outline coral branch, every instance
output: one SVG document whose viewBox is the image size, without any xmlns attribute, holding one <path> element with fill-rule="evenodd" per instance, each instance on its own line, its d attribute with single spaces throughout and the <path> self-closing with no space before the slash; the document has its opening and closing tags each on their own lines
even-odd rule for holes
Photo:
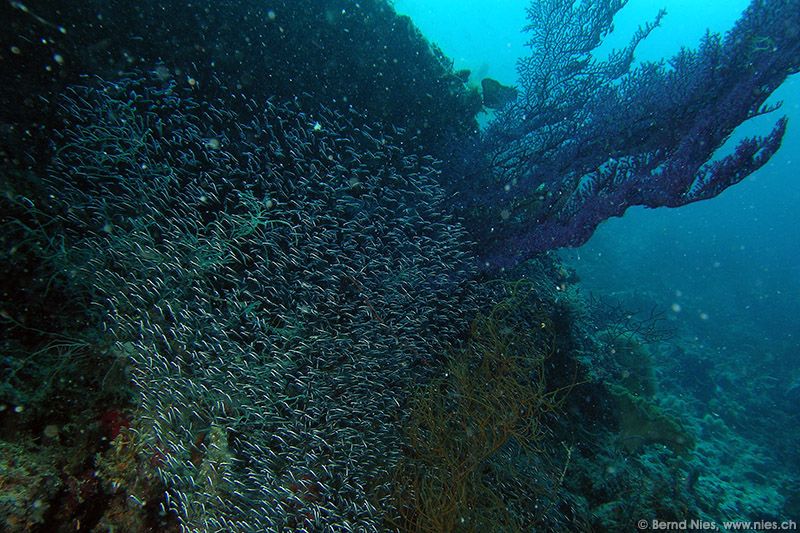
<svg viewBox="0 0 800 533">
<path fill-rule="evenodd" d="M 531 56 L 519 62 L 521 96 L 506 108 L 488 129 L 483 140 L 483 171 L 463 185 L 456 208 L 463 214 L 474 237 L 478 240 L 488 269 L 511 266 L 545 250 L 583 244 L 604 219 L 621 215 L 632 205 L 675 207 L 713 197 L 763 166 L 780 147 L 787 120 L 779 118 L 770 134 L 741 141 L 733 154 L 719 159 L 714 155 L 741 123 L 778 108 L 764 103 L 787 76 L 800 70 L 800 0 L 754 0 L 733 29 L 724 37 L 707 33 L 697 50 L 683 50 L 668 62 L 648 63 L 632 68 L 633 54 L 638 44 L 656 27 L 664 12 L 636 32 L 628 46 L 602 61 L 592 55 L 611 28 L 613 16 L 626 2 L 615 0 L 599 2 L 552 0 L 533 2 L 528 10 Z"/>
</svg>

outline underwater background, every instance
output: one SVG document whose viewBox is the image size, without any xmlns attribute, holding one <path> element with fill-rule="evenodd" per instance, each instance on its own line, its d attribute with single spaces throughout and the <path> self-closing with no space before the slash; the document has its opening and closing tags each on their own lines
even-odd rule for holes
<svg viewBox="0 0 800 533">
<path fill-rule="evenodd" d="M 683 1 L 445 0 L 117 2 L 3 1 L 0 64 L 0 529 L 11 531 L 583 531 L 795 529 L 800 516 L 800 232 L 796 175 L 800 152 L 800 88 L 796 0 Z M 707 151 L 718 161 L 730 156 L 745 170 L 718 187 L 713 176 L 686 190 L 714 189 L 696 204 L 662 198 L 656 210 L 630 200 L 621 218 L 601 208 L 606 193 L 587 178 L 574 182 L 573 203 L 546 203 L 571 187 L 566 177 L 541 178 L 527 167 L 600 175 L 641 145 L 626 137 L 626 116 L 598 131 L 617 134 L 603 146 L 577 134 L 591 120 L 566 118 L 564 144 L 586 142 L 585 152 L 536 151 L 541 132 L 513 107 L 533 94 L 517 61 L 527 56 L 526 7 L 551 6 L 554 14 L 582 13 L 588 24 L 563 25 L 566 44 L 591 27 L 614 28 L 591 55 L 625 71 L 596 92 L 637 80 L 639 67 L 697 47 L 706 33 L 742 28 L 750 39 L 721 45 L 748 56 L 730 58 L 731 79 L 747 86 L 749 60 L 771 66 L 770 53 L 785 62 L 748 97 L 783 106 L 736 127 L 745 118 L 721 116 Z M 670 142 L 667 123 L 679 141 L 703 133 L 656 111 L 654 144 Z M 688 114 L 702 116 L 726 96 L 712 84 Z M 597 117 L 615 116 L 614 106 L 572 95 Z M 578 54 L 564 74 L 605 72 Z M 631 64 L 612 54 L 640 38 Z M 765 134 L 751 154 L 739 141 Z M 769 132 L 782 115 L 789 117 L 785 132 Z M 541 116 L 559 116 L 557 97 Z M 557 162 L 540 168 L 530 152 Z M 712 45 L 696 57 L 716 61 Z M 648 86 L 633 85 L 632 100 Z"/>
</svg>

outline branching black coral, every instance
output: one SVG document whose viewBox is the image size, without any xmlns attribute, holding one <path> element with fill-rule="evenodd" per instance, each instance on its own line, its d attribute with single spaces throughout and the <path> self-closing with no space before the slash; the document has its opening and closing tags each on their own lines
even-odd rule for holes
<svg viewBox="0 0 800 533">
<path fill-rule="evenodd" d="M 530 531 L 547 511 L 548 497 L 555 497 L 560 475 L 548 462 L 558 455 L 542 448 L 548 431 L 543 418 L 557 411 L 572 385 L 557 389 L 549 388 L 546 378 L 546 362 L 555 350 L 554 328 L 531 285 L 522 282 L 505 288 L 505 297 L 485 316 L 480 316 L 473 322 L 470 336 L 465 346 L 448 357 L 447 373 L 418 390 L 411 401 L 411 414 L 407 427 L 409 449 L 398 473 L 396 503 L 398 516 L 392 525 L 403 531 L 435 532 L 450 531 Z"/>
</svg>

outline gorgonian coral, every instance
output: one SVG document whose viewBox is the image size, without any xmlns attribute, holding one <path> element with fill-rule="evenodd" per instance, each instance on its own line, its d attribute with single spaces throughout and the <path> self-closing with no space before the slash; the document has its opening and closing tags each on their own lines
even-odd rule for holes
<svg viewBox="0 0 800 533">
<path fill-rule="evenodd" d="M 787 76 L 800 70 L 800 2 L 796 0 L 754 0 L 727 35 L 706 34 L 697 50 L 684 49 L 668 61 L 633 66 L 633 54 L 639 42 L 654 29 L 662 15 L 636 32 L 630 44 L 601 61 L 594 53 L 612 27 L 613 15 L 627 3 L 623 0 L 588 1 L 546 0 L 532 2 L 528 10 L 531 56 L 519 61 L 520 95 L 489 127 L 482 141 L 483 164 L 473 176 L 453 185 L 461 191 L 456 203 L 489 268 L 508 267 L 544 250 L 583 244 L 604 219 L 622 215 L 629 206 L 678 206 L 713 197 L 764 165 L 779 147 L 787 124 L 782 117 L 766 136 L 743 139 L 728 156 L 713 157 L 737 126 L 751 118 L 775 110 L 764 102 Z"/>
</svg>

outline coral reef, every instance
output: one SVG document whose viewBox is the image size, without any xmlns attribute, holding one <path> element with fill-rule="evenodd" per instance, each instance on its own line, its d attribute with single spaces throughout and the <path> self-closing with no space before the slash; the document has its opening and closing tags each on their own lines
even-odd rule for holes
<svg viewBox="0 0 800 533">
<path fill-rule="evenodd" d="M 597 340 L 606 346 L 611 352 L 613 360 L 620 366 L 617 383 L 634 395 L 650 398 L 655 394 L 656 390 L 655 376 L 653 366 L 653 357 L 648 348 L 637 335 L 629 331 L 616 331 L 612 329 L 606 329 L 599 332 L 596 336 Z"/>
<path fill-rule="evenodd" d="M 614 401 L 616 413 L 619 423 L 619 433 L 618 437 L 622 447 L 630 451 L 639 451 L 645 443 L 657 443 L 665 445 L 678 454 L 685 454 L 695 446 L 695 438 L 681 424 L 675 417 L 668 414 L 654 402 L 641 397 L 622 386 L 611 384 L 607 388 Z"/>
<path fill-rule="evenodd" d="M 38 453 L 28 445 L 22 443 L 16 444 L 0 441 L 0 458 L 0 514 L 3 518 L 3 529 L 12 532 L 28 531 L 45 522 L 45 515 L 49 510 L 50 502 L 60 490 L 59 472 L 55 464 L 55 457 Z"/>
<path fill-rule="evenodd" d="M 163 512 L 164 485 L 156 478 L 154 469 L 135 457 L 125 439 L 130 434 L 125 427 L 127 416 L 116 409 L 109 409 L 109 394 L 87 388 L 79 390 L 47 389 L 54 396 L 34 399 L 23 409 L 6 405 L 0 414 L 0 449 L 3 458 L 0 462 L 0 514 L 3 531 L 73 531 L 77 530 L 178 531 L 176 517 Z M 81 404 L 74 403 L 71 412 L 60 412 L 55 399 L 76 400 L 79 393 Z M 102 376 L 107 370 L 109 362 L 89 374 Z M 65 371 L 61 377 L 73 377 Z"/>
<path fill-rule="evenodd" d="M 3 460 L 0 466 L 0 492 L 2 528 L 9 531 L 71 531 L 96 527 L 100 524 L 129 531 L 176 531 L 175 517 L 158 515 L 158 504 L 163 498 L 163 485 L 143 479 L 138 484 L 148 487 L 153 502 L 149 509 L 130 508 L 124 491 L 103 486 L 98 477 L 98 466 L 110 451 L 109 444 L 129 422 L 129 411 L 132 393 L 126 361 L 109 346 L 109 341 L 84 312 L 85 299 L 49 261 L 59 236 L 56 227 L 39 227 L 31 198 L 37 198 L 38 182 L 9 172 L 1 180 L 3 190 L 0 223 L 0 310 L 2 365 L 0 369 L 0 444 Z M 124 526 L 133 520 L 137 525 L 136 530 Z"/>
<path fill-rule="evenodd" d="M 779 519 L 799 510 L 797 442 L 773 442 L 774 427 L 796 425 L 796 374 L 770 350 L 755 349 L 726 366 L 688 336 L 667 346 L 655 314 L 637 322 L 625 308 L 598 308 L 580 294 L 575 274 L 547 255 L 521 262 L 539 251 L 584 241 L 600 221 L 633 205 L 679 205 L 717 194 L 766 162 L 782 141 L 783 121 L 765 138 L 744 140 L 732 154 L 709 164 L 709 155 L 746 119 L 772 110 L 762 104 L 786 75 L 798 69 L 798 0 L 754 1 L 731 34 L 706 37 L 697 51 L 683 51 L 668 64 L 632 66 L 633 52 L 659 20 L 637 31 L 630 45 L 603 62 L 592 57 L 624 0 L 532 2 L 528 13 L 534 54 L 521 62 L 518 91 L 484 79 L 483 98 L 502 112 L 477 146 L 474 117 L 482 98 L 447 59 L 384 1 L 194 2 L 193 8 L 148 0 L 130 3 L 85 1 L 0 5 L 10 30 L 2 34 L 0 99 L 0 516 L 8 531 L 120 530 L 125 531 L 517 531 L 632 530 L 639 518 Z M 758 339 L 739 337 L 740 324 L 731 323 L 726 339 L 759 347 Z M 485 272 L 479 275 L 469 237 L 476 239 Z"/>
<path fill-rule="evenodd" d="M 625 530 L 635 528 L 638 520 L 647 515 L 666 520 L 707 520 L 721 525 L 724 520 L 782 520 L 792 516 L 795 450 L 788 449 L 776 429 L 775 423 L 791 424 L 775 400 L 781 396 L 774 380 L 767 378 L 769 364 L 786 364 L 781 359 L 770 362 L 762 351 L 745 364 L 728 365 L 729 358 L 742 362 L 742 356 L 730 354 L 711 362 L 709 347 L 698 343 L 697 333 L 665 329 L 657 314 L 624 312 L 618 303 L 590 300 L 580 335 L 591 355 L 579 357 L 592 381 L 566 400 L 562 431 L 576 433 L 569 475 L 565 477 L 561 498 L 571 500 L 577 517 L 583 517 L 594 530 Z M 653 302 L 641 302 L 646 308 Z M 752 388 L 743 383 L 759 385 Z"/>
</svg>

